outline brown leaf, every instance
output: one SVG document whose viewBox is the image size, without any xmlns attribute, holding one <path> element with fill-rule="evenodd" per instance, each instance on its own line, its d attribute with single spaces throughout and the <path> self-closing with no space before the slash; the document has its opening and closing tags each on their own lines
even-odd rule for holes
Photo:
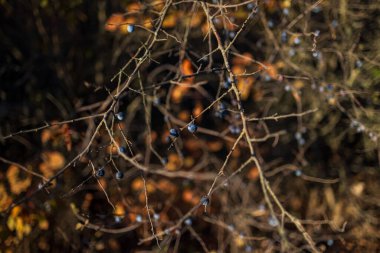
<svg viewBox="0 0 380 253">
<path fill-rule="evenodd" d="M 6 175 L 10 185 L 11 191 L 12 193 L 16 194 L 20 194 L 20 193 L 25 191 L 31 184 L 31 178 L 30 174 L 27 174 L 27 177 L 24 179 L 19 178 L 19 174 L 20 170 L 17 166 L 13 165 L 11 165 L 8 169 Z"/>
</svg>

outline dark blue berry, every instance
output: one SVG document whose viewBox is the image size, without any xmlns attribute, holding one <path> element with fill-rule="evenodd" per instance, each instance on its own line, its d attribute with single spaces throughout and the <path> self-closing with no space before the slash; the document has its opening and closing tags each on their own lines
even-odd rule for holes
<svg viewBox="0 0 380 253">
<path fill-rule="evenodd" d="M 222 111 L 226 110 L 227 108 L 226 104 L 222 102 L 219 104 L 219 110 Z"/>
<path fill-rule="evenodd" d="M 287 41 L 287 34 L 284 30 L 281 34 L 281 39 L 282 43 L 286 43 Z"/>
<path fill-rule="evenodd" d="M 269 20 L 268 22 L 268 26 L 269 28 L 273 28 L 274 26 L 274 24 L 272 20 Z"/>
<path fill-rule="evenodd" d="M 119 152 L 122 153 L 126 153 L 126 148 L 122 146 L 120 147 L 119 148 Z"/>
<path fill-rule="evenodd" d="M 153 104 L 157 106 L 160 105 L 161 102 L 159 97 L 155 97 L 153 100 Z"/>
<path fill-rule="evenodd" d="M 270 216 L 268 219 L 268 224 L 273 227 L 277 227 L 279 224 L 279 223 L 278 219 L 274 216 Z"/>
<path fill-rule="evenodd" d="M 197 125 L 193 124 L 195 123 L 190 123 L 187 128 L 189 132 L 194 133 L 196 132 L 198 128 Z"/>
<path fill-rule="evenodd" d="M 167 164 L 168 162 L 168 158 L 166 157 L 162 157 L 161 161 L 163 164 Z"/>
<path fill-rule="evenodd" d="M 207 196 L 203 196 L 200 201 L 202 205 L 207 206 L 209 203 L 209 197 Z"/>
<path fill-rule="evenodd" d="M 191 226 L 192 224 L 192 219 L 191 218 L 187 218 L 184 222 L 186 225 Z"/>
<path fill-rule="evenodd" d="M 361 68 L 363 66 L 363 62 L 359 60 L 358 59 L 355 63 L 355 65 L 357 68 Z"/>
<path fill-rule="evenodd" d="M 224 110 L 222 111 L 216 111 L 215 114 L 216 117 L 223 119 L 228 115 L 228 111 Z"/>
<path fill-rule="evenodd" d="M 321 57 L 321 53 L 318 51 L 314 51 L 312 54 L 314 58 L 316 58 L 320 59 Z"/>
<path fill-rule="evenodd" d="M 130 34 L 131 33 L 135 31 L 135 26 L 132 24 L 128 24 L 127 26 L 127 30 Z"/>
<path fill-rule="evenodd" d="M 101 168 L 99 168 L 96 173 L 97 176 L 99 177 L 103 177 L 105 175 L 105 171 L 103 167 Z"/>
<path fill-rule="evenodd" d="M 322 10 L 320 6 L 316 6 L 316 7 L 312 9 L 313 14 L 314 13 L 318 13 Z"/>
<path fill-rule="evenodd" d="M 124 116 L 124 112 L 120 112 L 116 114 L 115 113 L 116 118 L 120 121 L 122 121 L 123 120 L 125 115 Z"/>
<path fill-rule="evenodd" d="M 169 130 L 169 134 L 174 137 L 179 137 L 179 133 L 177 129 L 172 128 Z"/>
<path fill-rule="evenodd" d="M 118 223 L 122 222 L 122 219 L 124 219 L 120 216 L 114 216 L 114 219 L 116 223 Z"/>
<path fill-rule="evenodd" d="M 230 80 L 226 80 L 223 85 L 225 89 L 229 89 L 231 87 L 231 83 Z"/>
<path fill-rule="evenodd" d="M 327 87 L 326 85 L 327 90 L 332 91 L 334 87 L 333 86 L 330 82 L 328 85 L 327 83 Z"/>
<path fill-rule="evenodd" d="M 248 3 L 250 4 L 247 4 L 247 9 L 250 10 L 251 10 L 256 7 L 256 4 L 252 3 Z"/>
<path fill-rule="evenodd" d="M 299 45 L 301 43 L 301 39 L 298 37 L 297 36 L 294 40 L 294 44 Z"/>
<path fill-rule="evenodd" d="M 121 180 L 124 176 L 124 173 L 120 171 L 118 171 L 115 176 L 117 180 Z"/>
<path fill-rule="evenodd" d="M 229 129 L 232 134 L 240 134 L 241 130 L 239 126 L 231 125 L 230 124 Z"/>
</svg>

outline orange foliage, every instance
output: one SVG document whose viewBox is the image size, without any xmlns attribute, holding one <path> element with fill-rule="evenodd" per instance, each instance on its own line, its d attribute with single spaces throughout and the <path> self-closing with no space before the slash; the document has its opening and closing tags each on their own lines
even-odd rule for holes
<svg viewBox="0 0 380 253">
<path fill-rule="evenodd" d="M 276 79 L 278 75 L 276 67 L 271 64 L 267 63 L 264 63 L 265 67 L 265 68 L 261 66 L 258 68 L 265 71 L 272 79 Z"/>
<path fill-rule="evenodd" d="M 246 52 L 242 54 L 242 57 L 238 56 L 234 57 L 233 60 L 233 64 L 236 65 L 240 65 L 247 66 L 251 64 L 252 64 L 253 57 L 251 53 L 247 52 Z"/>
<path fill-rule="evenodd" d="M 249 171 L 247 175 L 248 178 L 252 180 L 257 180 L 259 176 L 259 172 L 257 167 L 252 167 Z"/>
<path fill-rule="evenodd" d="M 237 78 L 237 87 L 239 90 L 241 94 L 241 98 L 242 100 L 246 100 L 249 97 L 251 89 L 253 85 L 255 78 L 251 76 L 247 76 L 249 77 L 241 77 Z"/>
<path fill-rule="evenodd" d="M 132 189 L 135 191 L 139 191 L 143 189 L 144 188 L 144 184 L 142 179 L 140 177 L 135 179 L 132 182 Z"/>
<path fill-rule="evenodd" d="M 169 180 L 165 179 L 161 179 L 158 183 L 157 188 L 166 193 L 168 193 L 172 194 L 176 192 L 177 190 L 177 189 L 176 185 L 172 183 Z"/>
<path fill-rule="evenodd" d="M 120 25 L 124 22 L 124 15 L 120 13 L 116 13 L 110 16 L 106 22 L 105 29 L 107 31 L 113 32 L 119 29 Z"/>
<path fill-rule="evenodd" d="M 193 110 L 192 115 L 194 115 L 196 117 L 199 115 L 200 115 L 204 108 L 203 107 L 203 106 L 201 102 L 196 102 L 196 104 Z M 201 117 L 200 117 L 198 118 L 196 119 L 199 119 L 200 121 Z"/>
<path fill-rule="evenodd" d="M 194 71 L 193 70 L 191 61 L 188 59 L 184 59 L 181 65 L 181 71 L 182 75 L 190 75 L 194 74 Z M 188 78 L 186 80 L 190 79 L 192 78 Z"/>
<path fill-rule="evenodd" d="M 211 142 L 207 142 L 208 149 L 212 152 L 216 152 L 221 150 L 222 149 L 224 145 L 223 142 L 219 141 L 209 141 Z"/>
<path fill-rule="evenodd" d="M 124 206 L 121 202 L 117 202 L 119 203 L 116 203 L 114 213 L 114 215 L 119 216 L 124 216 L 125 214 L 125 210 Z"/>
<path fill-rule="evenodd" d="M 41 134 L 41 140 L 42 144 L 46 144 L 49 140 L 53 142 L 53 146 L 58 146 L 62 141 L 63 140 L 68 151 L 71 151 L 72 147 L 71 133 L 70 129 L 69 124 L 65 124 L 61 125 L 57 125 L 53 126 L 50 128 L 44 129 Z M 54 121 L 51 123 L 54 124 L 58 122 Z"/>
<path fill-rule="evenodd" d="M 176 26 L 177 22 L 178 14 L 172 13 L 174 14 L 171 14 L 165 17 L 164 22 L 163 20 L 162 27 L 165 28 L 172 28 Z"/>
<path fill-rule="evenodd" d="M 177 170 L 181 165 L 181 161 L 178 155 L 174 153 L 170 153 L 172 154 L 169 154 L 168 159 L 168 163 L 166 165 L 167 170 L 172 171 Z"/>
<path fill-rule="evenodd" d="M 20 168 L 14 165 L 10 165 L 10 166 L 7 171 L 6 176 L 8 180 L 10 187 L 12 193 L 16 194 L 20 194 L 20 193 L 25 191 L 31 184 L 32 179 L 31 178 L 30 174 L 27 174 L 25 179 L 19 178 Z M 7 200 L 6 198 L 5 201 Z"/>
<path fill-rule="evenodd" d="M 5 187 L 3 184 L 0 184 L 0 210 L 1 212 L 8 208 L 11 203 L 12 203 L 12 199 L 9 197 Z"/>
<path fill-rule="evenodd" d="M 186 122 L 190 119 L 190 116 L 188 111 L 181 111 L 178 116 L 179 119 Z"/>
<path fill-rule="evenodd" d="M 199 27 L 201 24 L 203 20 L 204 15 L 202 14 L 204 13 L 196 12 L 191 18 L 190 23 L 190 27 L 195 28 Z M 187 21 L 186 22 L 187 24 Z"/>
<path fill-rule="evenodd" d="M 190 87 L 187 87 L 182 85 L 178 85 L 174 87 L 172 92 L 171 97 L 174 103 L 178 103 L 181 102 L 182 99 L 185 94 L 189 88 Z"/>
<path fill-rule="evenodd" d="M 130 3 L 127 7 L 127 11 L 130 12 L 137 12 L 141 11 L 142 7 L 142 5 L 138 2 L 133 2 L 135 3 Z"/>
<path fill-rule="evenodd" d="M 200 199 L 199 197 L 195 195 L 193 191 L 189 189 L 185 189 L 182 193 L 182 197 L 183 201 L 189 203 L 193 205 L 195 205 L 199 203 Z"/>
<path fill-rule="evenodd" d="M 274 12 L 278 7 L 277 5 L 277 1 L 275 0 L 267 0 L 265 1 L 264 2 L 265 6 L 270 12 Z"/>
<path fill-rule="evenodd" d="M 189 151 L 194 152 L 200 150 L 203 144 L 203 142 L 197 139 L 192 138 L 185 141 L 187 142 L 184 142 L 185 148 Z"/>
<path fill-rule="evenodd" d="M 42 152 L 42 157 L 43 161 L 39 166 L 39 168 L 43 175 L 48 178 L 53 176 L 55 172 L 56 171 L 61 168 L 65 165 L 65 160 L 62 154 L 58 152 L 54 151 L 48 151 L 43 153 Z"/>
</svg>

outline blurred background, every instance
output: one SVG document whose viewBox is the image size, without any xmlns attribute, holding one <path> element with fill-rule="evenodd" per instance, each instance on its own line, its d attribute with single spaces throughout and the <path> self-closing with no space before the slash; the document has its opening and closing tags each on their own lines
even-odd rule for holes
<svg viewBox="0 0 380 253">
<path fill-rule="evenodd" d="M 308 252 L 309 248 L 294 223 L 286 219 L 282 225 L 282 210 L 275 205 L 276 216 L 271 215 L 262 193 L 258 168 L 252 163 L 235 176 L 229 177 L 251 156 L 243 137 L 231 154 L 217 191 L 213 193 L 205 215 L 203 205 L 181 220 L 205 195 L 242 130 L 242 123 L 234 95 L 227 92 L 230 84 L 221 54 L 215 49 L 218 45 L 200 3 L 189 1 L 174 1 L 163 15 L 166 1 L 51 1 L 47 0 L 13 1 L 1 0 L 0 5 L 0 167 L 1 252 L 247 252 Z M 380 40 L 380 5 L 374 1 L 343 0 L 337 1 L 299 1 L 273 0 L 240 2 L 215 0 L 206 2 L 223 46 L 229 46 L 228 59 L 240 93 L 245 116 L 250 119 L 248 126 L 257 156 L 265 175 L 278 199 L 286 210 L 300 220 L 321 252 L 377 252 L 380 244 L 379 222 Z M 106 111 L 110 102 L 109 93 L 120 89 L 132 75 L 130 85 L 113 110 L 123 117 L 107 117 L 107 123 L 122 150 L 118 150 L 111 142 L 106 129 L 100 130 L 87 152 L 47 187 L 30 197 L 42 181 L 53 176 L 84 149 L 100 120 L 90 116 Z M 133 57 L 138 58 L 161 21 L 161 27 L 158 33 L 159 41 L 152 46 L 149 55 L 136 73 Z M 143 173 L 120 156 L 120 152 L 131 157 L 137 156 L 141 164 L 165 174 Z M 85 120 L 64 123 L 26 133 L 20 131 L 81 117 L 90 117 Z M 198 131 L 192 135 L 185 126 L 196 116 Z M 170 137 L 170 128 L 181 130 L 179 138 Z M 11 210 L 9 205 L 20 200 L 21 204 Z M 99 177 L 98 168 L 105 169 L 105 176 Z M 149 200 L 150 216 L 146 210 L 146 195 Z M 279 232 L 279 226 L 284 228 L 286 240 Z M 122 171 L 122 178 L 118 178 L 117 171 Z M 152 237 L 151 226 L 157 235 Z"/>
</svg>

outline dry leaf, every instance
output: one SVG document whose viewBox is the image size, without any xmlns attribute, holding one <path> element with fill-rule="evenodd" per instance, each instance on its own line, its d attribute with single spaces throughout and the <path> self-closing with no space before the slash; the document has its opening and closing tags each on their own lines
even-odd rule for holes
<svg viewBox="0 0 380 253">
<path fill-rule="evenodd" d="M 137 12 L 141 11 L 142 7 L 142 5 L 138 2 L 132 2 L 134 3 L 130 3 L 127 7 L 127 11 L 130 12 Z"/>
<path fill-rule="evenodd" d="M 181 66 L 181 71 L 183 75 L 192 75 L 194 73 L 192 69 L 192 65 L 190 60 L 186 59 L 184 59 Z"/>
<path fill-rule="evenodd" d="M 241 99 L 244 100 L 248 99 L 249 96 L 254 82 L 254 77 L 250 76 L 248 77 L 242 77 L 238 78 L 237 88 L 238 88 L 241 94 Z"/>
<path fill-rule="evenodd" d="M 167 16 L 166 16 L 162 24 L 162 27 L 165 28 L 172 28 L 176 26 L 177 24 L 177 16 L 179 15 L 175 14 L 171 14 Z"/>
<path fill-rule="evenodd" d="M 173 153 L 171 154 L 169 154 L 168 159 L 168 163 L 166 165 L 166 169 L 170 171 L 178 170 L 181 165 L 181 161 L 178 155 Z"/>
<path fill-rule="evenodd" d="M 188 90 L 190 88 L 182 85 L 178 85 L 174 87 L 172 91 L 171 97 L 174 103 L 180 103 L 183 97 L 186 93 Z"/>
<path fill-rule="evenodd" d="M 11 203 L 12 203 L 12 199 L 9 197 L 7 192 L 3 184 L 0 184 L 0 212 L 1 212 L 8 208 Z M 14 210 L 16 208 L 15 206 Z"/>
<path fill-rule="evenodd" d="M 143 189 L 144 185 L 143 180 L 141 178 L 137 178 L 133 180 L 132 183 L 132 189 L 136 191 L 139 191 Z"/>
<path fill-rule="evenodd" d="M 9 182 L 10 188 L 11 188 L 11 192 L 15 194 L 20 194 L 20 193 L 25 191 L 31 184 L 31 178 L 30 174 L 25 175 L 27 176 L 27 177 L 23 179 L 19 178 L 19 174 L 20 170 L 17 166 L 13 165 L 12 165 L 8 168 L 6 176 Z"/>
<path fill-rule="evenodd" d="M 120 28 L 119 27 L 124 21 L 124 15 L 120 13 L 118 15 L 117 13 L 110 16 L 106 22 L 105 29 L 106 31 L 110 31 L 113 32 Z"/>
<path fill-rule="evenodd" d="M 199 203 L 200 199 L 199 197 L 195 195 L 193 191 L 189 189 L 185 189 L 182 194 L 182 198 L 185 202 L 190 203 L 194 205 L 198 203 Z"/>
<path fill-rule="evenodd" d="M 236 65 L 240 65 L 247 66 L 251 64 L 252 64 L 253 58 L 252 54 L 247 52 L 246 52 L 241 55 L 243 56 L 237 56 L 233 58 L 233 64 Z"/>
<path fill-rule="evenodd" d="M 124 205 L 120 202 L 118 202 L 115 207 L 114 215 L 119 216 L 124 216 L 125 214 L 125 210 Z"/>
<path fill-rule="evenodd" d="M 252 180 L 257 180 L 259 176 L 259 172 L 257 167 L 254 167 L 250 169 L 247 175 L 248 178 Z"/>
<path fill-rule="evenodd" d="M 196 116 L 197 118 L 200 115 L 204 108 L 203 107 L 202 103 L 198 102 L 196 102 L 196 104 L 193 110 L 192 115 Z M 202 117 L 200 116 L 198 119 L 199 119 Z"/>
</svg>

